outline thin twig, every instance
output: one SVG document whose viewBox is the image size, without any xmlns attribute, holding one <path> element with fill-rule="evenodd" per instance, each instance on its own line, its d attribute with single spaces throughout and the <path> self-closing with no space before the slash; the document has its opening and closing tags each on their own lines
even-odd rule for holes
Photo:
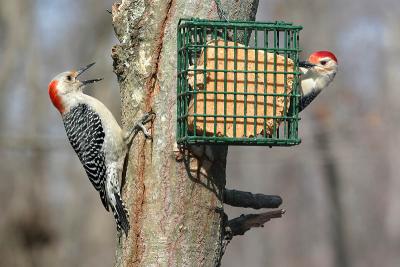
<svg viewBox="0 0 400 267">
<path fill-rule="evenodd" d="M 262 227 L 265 223 L 274 218 L 281 218 L 285 211 L 284 209 L 276 210 L 258 214 L 252 214 L 242 215 L 226 222 L 224 237 L 222 244 L 221 257 L 225 252 L 228 245 L 235 235 L 243 235 L 252 228 L 257 227 Z"/>
<path fill-rule="evenodd" d="M 257 227 L 262 227 L 265 223 L 274 218 L 281 218 L 285 211 L 286 210 L 281 209 L 258 214 L 252 214 L 242 215 L 238 217 L 228 221 L 226 228 L 228 233 L 230 233 L 231 237 L 238 235 L 242 235 L 246 232 L 252 228 Z"/>
</svg>

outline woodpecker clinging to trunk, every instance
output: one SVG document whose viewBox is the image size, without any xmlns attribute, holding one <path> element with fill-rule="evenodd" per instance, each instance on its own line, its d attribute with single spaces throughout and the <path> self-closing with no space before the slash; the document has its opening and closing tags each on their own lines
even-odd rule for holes
<svg viewBox="0 0 400 267">
<path fill-rule="evenodd" d="M 337 58 L 334 54 L 328 51 L 317 51 L 310 55 L 307 61 L 300 62 L 300 69 L 302 73 L 300 77 L 301 81 L 301 94 L 299 106 L 299 112 L 308 106 L 318 95 L 324 88 L 328 86 L 335 76 L 338 68 Z"/>
<path fill-rule="evenodd" d="M 120 179 L 122 174 L 125 157 L 127 153 L 129 145 L 136 134 L 142 130 L 147 139 L 151 137 L 144 125 L 154 118 L 154 113 L 147 113 L 129 130 L 121 129 L 111 112 L 107 109 L 105 105 L 98 100 L 83 93 L 82 89 L 87 85 L 103 79 L 97 79 L 82 81 L 77 80 L 79 75 L 95 64 L 93 63 L 77 71 L 69 71 L 58 74 L 49 84 L 48 89 L 51 101 L 61 114 L 69 141 L 77 154 L 86 172 L 89 179 L 95 188 L 99 193 L 102 202 L 107 211 L 111 208 L 116 220 L 118 230 L 123 230 L 127 236 L 130 227 L 128 219 L 128 213 L 122 200 L 120 194 Z"/>
</svg>

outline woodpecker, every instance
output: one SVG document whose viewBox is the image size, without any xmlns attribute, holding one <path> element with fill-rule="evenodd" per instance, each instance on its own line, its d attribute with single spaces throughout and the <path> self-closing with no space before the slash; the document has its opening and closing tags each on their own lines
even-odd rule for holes
<svg viewBox="0 0 400 267">
<path fill-rule="evenodd" d="M 301 74 L 301 93 L 299 107 L 299 112 L 305 108 L 317 97 L 319 93 L 331 83 L 335 76 L 337 72 L 338 68 L 338 62 L 336 56 L 332 52 L 326 51 L 318 51 L 313 53 L 309 56 L 308 60 L 299 63 Z"/>
<path fill-rule="evenodd" d="M 111 113 L 103 103 L 96 99 L 83 93 L 82 89 L 88 85 L 103 80 L 101 79 L 95 79 L 82 81 L 78 80 L 79 76 L 96 63 L 92 63 L 76 71 L 67 71 L 59 74 L 53 78 L 48 87 L 49 96 L 53 104 L 60 113 L 63 121 L 68 139 L 82 164 L 90 181 L 96 190 L 99 192 L 102 203 L 107 211 L 111 208 L 115 218 L 118 231 L 123 230 L 126 237 L 130 228 L 127 211 L 120 195 L 120 180 L 122 176 L 123 166 L 129 145 L 138 132 L 142 131 L 146 138 L 151 138 L 150 134 L 144 126 L 154 118 L 155 114 L 151 112 L 146 114 L 130 129 L 126 130 L 121 128 Z"/>
</svg>

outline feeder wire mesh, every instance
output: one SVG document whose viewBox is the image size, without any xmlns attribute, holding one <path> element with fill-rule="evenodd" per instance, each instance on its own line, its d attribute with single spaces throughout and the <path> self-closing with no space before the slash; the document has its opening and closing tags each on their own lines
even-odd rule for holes
<svg viewBox="0 0 400 267">
<path fill-rule="evenodd" d="M 215 21 L 195 19 L 181 19 L 178 26 L 177 37 L 178 60 L 177 65 L 177 143 L 182 145 L 193 144 L 259 145 L 278 146 L 289 146 L 299 144 L 301 140 L 298 136 L 299 109 L 298 105 L 299 97 L 299 33 L 302 27 L 283 22 L 269 23 L 245 21 Z"/>
</svg>

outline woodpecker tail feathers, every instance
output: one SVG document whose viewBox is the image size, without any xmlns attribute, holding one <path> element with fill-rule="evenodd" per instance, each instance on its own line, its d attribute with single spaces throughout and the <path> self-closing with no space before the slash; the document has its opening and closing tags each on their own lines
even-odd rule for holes
<svg viewBox="0 0 400 267">
<path fill-rule="evenodd" d="M 119 231 L 123 230 L 126 237 L 128 234 L 128 232 L 130 228 L 129 221 L 129 215 L 127 210 L 123 202 L 119 193 L 114 193 L 115 203 L 115 207 L 111 204 L 112 211 L 114 215 L 116 222 L 117 226 L 117 230 Z"/>
</svg>

